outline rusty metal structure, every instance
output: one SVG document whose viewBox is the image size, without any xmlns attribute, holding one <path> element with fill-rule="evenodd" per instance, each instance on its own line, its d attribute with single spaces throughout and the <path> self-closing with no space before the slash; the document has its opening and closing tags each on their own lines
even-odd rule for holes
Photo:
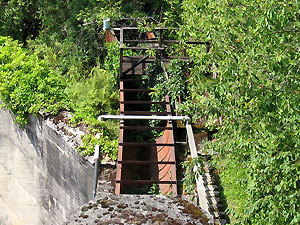
<svg viewBox="0 0 300 225">
<path fill-rule="evenodd" d="M 120 128 L 118 154 L 116 178 L 115 194 L 130 193 L 137 193 L 145 187 L 155 187 L 162 194 L 170 194 L 177 195 L 176 161 L 175 156 L 175 145 L 172 120 L 164 120 L 163 126 L 151 126 L 144 120 L 137 122 L 133 122 L 129 119 L 126 120 L 120 119 Z M 120 64 L 119 77 L 120 81 L 119 85 L 120 91 L 120 115 L 143 115 L 172 116 L 172 114 L 169 96 L 165 96 L 165 101 L 159 102 L 155 102 L 151 101 L 149 95 L 153 90 L 143 87 L 139 84 L 143 81 L 143 75 L 145 75 L 147 66 L 157 60 L 163 65 L 169 63 L 171 59 L 179 58 L 185 60 L 190 58 L 185 56 L 169 56 L 164 52 L 171 44 L 180 44 L 175 40 L 167 40 L 162 36 L 167 32 L 175 29 L 163 28 L 156 28 L 151 32 L 143 34 L 135 27 L 123 27 L 121 28 L 116 28 L 106 31 L 107 41 L 119 40 L 120 44 Z M 163 131 L 162 135 L 156 140 L 141 140 L 137 137 L 143 132 L 145 133 L 144 137 L 148 136 L 146 132 L 153 130 Z M 139 56 L 126 56 L 126 50 L 145 52 L 147 50 L 155 50 L 155 57 L 144 54 Z M 164 112 L 152 111 L 150 106 L 156 104 L 164 106 Z M 206 49 L 209 50 L 209 42 L 187 42 L 187 44 L 202 44 L 206 45 Z"/>
</svg>

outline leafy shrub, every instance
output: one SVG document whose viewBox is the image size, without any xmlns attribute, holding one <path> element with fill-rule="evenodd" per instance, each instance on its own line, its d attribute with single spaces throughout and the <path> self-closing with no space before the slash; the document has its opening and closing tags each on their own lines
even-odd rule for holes
<svg viewBox="0 0 300 225">
<path fill-rule="evenodd" d="M 119 72 L 120 58 L 120 54 L 119 43 L 117 42 L 110 42 L 112 43 L 105 44 L 106 50 L 106 54 L 103 66 L 104 69 L 106 70 L 111 74 L 112 78 L 112 82 L 111 84 L 113 88 L 118 89 L 119 83 Z"/>
<path fill-rule="evenodd" d="M 119 94 L 117 90 L 111 86 L 116 82 L 113 75 L 98 67 L 93 68 L 89 77 L 81 81 L 76 82 L 69 87 L 66 91 L 69 95 L 74 105 L 75 114 L 71 121 L 74 123 L 84 122 L 88 124 L 94 124 L 98 115 L 106 113 L 111 114 L 115 114 L 118 112 L 119 102 Z"/>
<path fill-rule="evenodd" d="M 66 95 L 64 92 L 65 87 L 67 86 L 66 81 L 61 75 L 56 73 L 48 66 L 46 61 L 38 58 L 37 54 L 29 54 L 27 50 L 23 49 L 21 45 L 9 38 L 0 36 L 0 96 L 6 107 L 14 113 L 16 117 L 16 122 L 22 125 L 26 124 L 28 112 L 36 115 L 40 110 L 56 114 L 61 109 L 66 109 L 70 106 Z"/>
<path fill-rule="evenodd" d="M 189 71 L 191 66 L 191 62 L 187 62 L 179 59 L 175 59 L 170 62 L 166 69 L 168 76 L 168 80 L 166 77 L 160 65 L 156 63 L 148 66 L 146 78 L 147 78 L 147 86 L 155 90 L 155 92 L 150 93 L 152 101 L 164 101 L 167 94 L 171 99 L 171 104 L 176 111 L 175 105 L 178 105 L 179 101 L 178 102 L 179 96 L 183 102 L 187 98 L 188 94 Z"/>
<path fill-rule="evenodd" d="M 184 0 L 182 6 L 184 10 L 182 15 L 183 23 L 181 34 L 184 39 L 194 38 L 203 41 L 210 40 L 212 48 L 209 53 L 201 52 L 196 48 L 192 48 L 190 52 L 197 63 L 197 69 L 192 71 L 190 87 L 190 99 L 186 103 L 186 113 L 194 115 L 194 119 L 202 115 L 207 115 L 212 122 L 214 118 L 225 117 L 215 136 L 217 140 L 209 147 L 220 153 L 216 160 L 228 205 L 232 224 L 300 224 L 300 204 L 299 191 L 300 187 L 299 146 L 300 134 L 299 130 L 300 98 L 299 91 L 300 87 L 299 70 L 299 33 L 297 28 L 299 24 L 299 2 L 273 1 L 190 1 Z M 217 79 L 206 78 L 207 68 L 217 73 Z"/>
<path fill-rule="evenodd" d="M 95 152 L 94 151 L 95 145 L 99 145 L 102 156 L 104 155 L 113 160 L 117 160 L 118 152 L 118 140 L 116 139 L 112 139 L 107 135 L 103 134 L 102 130 L 99 134 L 99 138 L 94 135 L 90 134 L 83 136 L 83 145 L 78 148 L 78 151 L 83 155 L 90 155 Z"/>
<path fill-rule="evenodd" d="M 39 20 L 36 16 L 38 8 L 37 0 L 0 0 L 0 8 L 1 12 L 0 17 L 0 34 L 4 36 L 9 36 L 20 41 L 25 42 L 27 38 L 33 36 L 37 36 L 40 27 Z"/>
<path fill-rule="evenodd" d="M 116 83 L 114 75 L 102 69 L 99 66 L 92 69 L 90 76 L 84 80 L 73 83 L 66 91 L 68 93 L 73 104 L 74 114 L 70 121 L 74 126 L 81 123 L 88 124 L 92 129 L 89 134 L 82 136 L 83 145 L 78 148 L 78 151 L 83 155 L 89 155 L 93 153 L 96 144 L 100 145 L 100 151 L 106 156 L 114 160 L 116 159 L 117 155 L 119 125 L 117 121 L 113 122 L 108 121 L 102 122 L 97 121 L 97 117 L 102 114 L 117 114 L 119 105 L 119 94 L 116 88 L 112 85 Z M 97 133 L 101 134 L 99 138 L 94 135 Z"/>
</svg>

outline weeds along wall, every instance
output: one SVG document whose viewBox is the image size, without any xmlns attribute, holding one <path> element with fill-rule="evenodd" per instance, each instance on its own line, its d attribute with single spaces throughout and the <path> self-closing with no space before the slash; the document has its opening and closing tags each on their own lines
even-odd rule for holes
<svg viewBox="0 0 300 225">
<path fill-rule="evenodd" d="M 92 198 L 93 182 L 93 167 L 87 162 L 54 130 L 47 125 L 43 119 L 30 116 L 28 125 L 23 129 L 14 123 L 14 117 L 11 112 L 1 109 L 0 114 L 0 178 L 1 182 L 0 191 L 0 203 L 1 211 L 0 224 L 28 224 L 35 225 L 48 224 L 55 225 L 62 224 L 66 219 L 68 214 Z"/>
</svg>

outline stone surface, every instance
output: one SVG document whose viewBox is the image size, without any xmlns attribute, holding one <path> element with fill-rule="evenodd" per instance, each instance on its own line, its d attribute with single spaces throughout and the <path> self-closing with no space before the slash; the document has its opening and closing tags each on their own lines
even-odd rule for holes
<svg viewBox="0 0 300 225">
<path fill-rule="evenodd" d="M 82 206 L 77 212 L 70 216 L 67 223 L 64 225 L 95 224 L 152 224 L 163 225 L 161 224 L 170 225 L 200 225 L 211 224 L 201 210 L 190 203 L 178 197 L 174 197 L 165 195 L 115 195 L 102 193 L 94 199 Z M 97 207 L 97 209 L 90 207 L 92 205 Z"/>
<path fill-rule="evenodd" d="M 0 112 L 0 216 L 0 225 L 7 225 L 21 224 L 28 225 L 52 225 L 61 224 L 65 221 L 68 214 L 86 202 L 92 197 L 93 181 L 93 169 L 92 165 L 80 157 L 74 149 L 58 132 L 47 125 L 43 119 L 31 116 L 29 124 L 23 129 L 19 128 L 13 121 L 13 116 L 7 111 L 1 109 Z"/>
</svg>

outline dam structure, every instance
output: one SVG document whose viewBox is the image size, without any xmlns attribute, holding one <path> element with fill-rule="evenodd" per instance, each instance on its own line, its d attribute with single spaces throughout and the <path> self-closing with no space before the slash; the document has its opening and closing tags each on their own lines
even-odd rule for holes
<svg viewBox="0 0 300 225">
<path fill-rule="evenodd" d="M 48 125 L 44 119 L 39 117 L 30 116 L 28 125 L 22 129 L 14 123 L 14 116 L 8 111 L 0 108 L 0 212 L 0 224 L 3 225 L 54 225 L 63 224 L 66 220 L 68 214 L 91 199 L 93 187 L 93 166 L 76 152 L 71 144 L 67 142 L 59 132 Z"/>
</svg>

